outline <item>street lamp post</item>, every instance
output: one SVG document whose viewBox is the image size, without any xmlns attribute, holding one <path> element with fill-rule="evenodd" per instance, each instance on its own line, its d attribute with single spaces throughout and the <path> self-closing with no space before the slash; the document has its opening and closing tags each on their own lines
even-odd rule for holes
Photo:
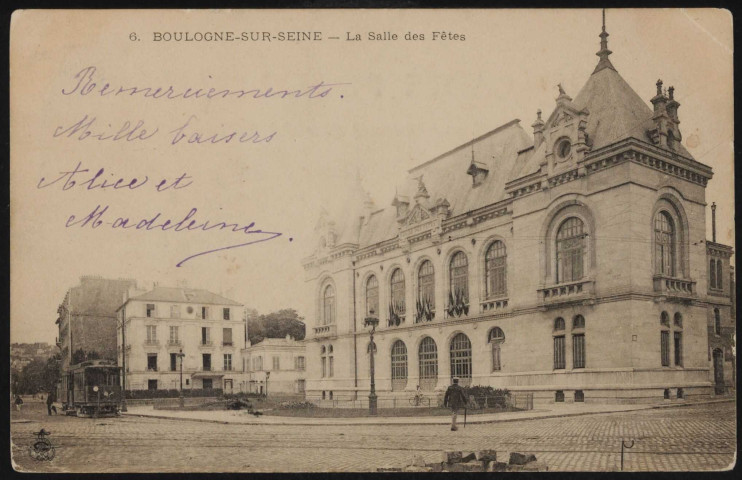
<svg viewBox="0 0 742 480">
<path fill-rule="evenodd" d="M 179 353 L 176 354 L 177 356 L 180 360 L 180 388 L 179 403 L 179 407 L 182 408 L 184 407 L 183 386 L 183 358 L 185 355 L 180 348 Z"/>
<path fill-rule="evenodd" d="M 267 400 L 268 394 L 268 382 L 270 375 L 270 371 L 266 371 L 265 390 L 265 396 Z"/>
<path fill-rule="evenodd" d="M 378 318 L 374 316 L 374 311 L 372 308 L 369 312 L 370 316 L 364 319 L 364 327 L 371 327 L 370 334 L 369 352 L 370 356 L 370 383 L 369 406 L 369 415 L 377 415 L 377 398 L 375 390 L 375 375 L 374 356 L 375 344 L 373 338 L 376 327 L 379 322 Z"/>
</svg>

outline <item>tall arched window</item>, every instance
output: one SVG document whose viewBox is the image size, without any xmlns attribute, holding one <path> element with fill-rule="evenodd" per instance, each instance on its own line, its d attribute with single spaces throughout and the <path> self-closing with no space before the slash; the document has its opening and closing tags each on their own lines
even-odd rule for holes
<svg viewBox="0 0 742 480">
<path fill-rule="evenodd" d="M 683 325 L 682 320 L 682 316 L 678 311 L 674 317 L 674 330 L 673 334 L 674 344 L 674 365 L 683 367 L 683 352 L 682 331 Z"/>
<path fill-rule="evenodd" d="M 487 251 L 485 256 L 486 284 L 486 297 L 498 296 L 506 294 L 507 290 L 506 263 L 506 248 L 503 242 L 498 240 L 491 244 Z"/>
<path fill-rule="evenodd" d="M 716 260 L 712 258 L 711 260 L 710 258 L 709 275 L 709 284 L 710 288 L 716 289 L 717 287 L 716 272 Z"/>
<path fill-rule="evenodd" d="M 327 325 L 335 323 L 335 288 L 331 285 L 327 285 L 323 293 L 323 314 L 322 312 L 323 325 Z"/>
<path fill-rule="evenodd" d="M 379 286 L 377 278 L 375 275 L 373 275 L 367 279 L 366 286 L 366 312 L 369 317 L 373 315 L 377 316 L 380 314 L 379 307 Z"/>
<path fill-rule="evenodd" d="M 723 290 L 723 280 L 722 261 L 717 259 L 716 264 L 717 269 L 716 278 L 716 288 L 721 290 L 722 288 Z"/>
<path fill-rule="evenodd" d="M 581 279 L 584 275 L 585 236 L 583 221 L 576 217 L 570 217 L 561 224 L 558 230 L 556 240 L 556 249 L 557 283 L 575 281 Z"/>
<path fill-rule="evenodd" d="M 661 339 L 661 365 L 670 367 L 670 323 L 669 316 L 666 311 L 662 311 L 660 318 L 660 323 L 661 331 L 660 329 Z"/>
<path fill-rule="evenodd" d="M 491 371 L 501 371 L 501 345 L 505 340 L 504 332 L 498 327 L 493 327 L 488 334 L 488 342 L 491 348 Z"/>
<path fill-rule="evenodd" d="M 398 325 L 404 321 L 405 311 L 405 280 L 404 275 L 401 269 L 397 267 L 392 274 L 391 279 L 391 291 L 389 311 L 390 315 L 389 322 L 389 326 Z"/>
<path fill-rule="evenodd" d="M 586 364 L 585 341 L 585 318 L 581 315 L 576 315 L 573 320 L 573 331 L 572 335 L 573 345 L 573 368 L 585 368 Z"/>
<path fill-rule="evenodd" d="M 450 314 L 454 314 L 458 316 L 462 314 L 468 314 L 469 297 L 468 284 L 468 260 L 464 252 L 458 251 L 451 259 L 449 266 L 449 275 L 450 289 L 448 302 Z"/>
<path fill-rule="evenodd" d="M 434 340 L 430 337 L 425 337 L 421 342 L 418 350 L 419 372 L 419 380 L 421 389 L 428 391 L 433 390 L 437 384 L 438 370 L 438 365 L 437 346 Z"/>
<path fill-rule="evenodd" d="M 333 377 L 334 375 L 334 367 L 333 346 L 329 345 L 327 349 L 328 369 L 328 377 Z"/>
<path fill-rule="evenodd" d="M 554 321 L 553 338 L 554 369 L 565 369 L 566 365 L 565 357 L 566 355 L 565 348 L 565 322 L 563 318 L 559 317 Z"/>
<path fill-rule="evenodd" d="M 326 351 L 326 347 L 322 345 L 321 350 L 321 377 L 323 378 L 327 376 L 327 368 Z"/>
<path fill-rule="evenodd" d="M 433 319 L 435 315 L 435 291 L 434 268 L 431 261 L 425 260 L 420 266 L 418 272 L 418 294 L 417 303 L 416 322 L 425 320 L 429 321 Z"/>
<path fill-rule="evenodd" d="M 714 310 L 714 331 L 716 335 L 720 335 L 721 333 L 721 324 L 720 311 L 717 307 Z"/>
<path fill-rule="evenodd" d="M 674 223 L 670 215 L 665 211 L 659 211 L 655 218 L 655 266 L 657 274 L 671 276 L 675 276 L 675 228 Z"/>
<path fill-rule="evenodd" d="M 468 337 L 463 333 L 459 333 L 451 339 L 450 350 L 451 376 L 460 378 L 460 385 L 467 386 L 471 384 L 472 370 L 472 358 L 471 343 Z"/>
<path fill-rule="evenodd" d="M 405 344 L 401 340 L 397 340 L 392 346 L 391 353 L 391 368 L 392 390 L 394 391 L 403 390 L 407 383 L 408 370 L 407 369 L 407 350 Z"/>
</svg>

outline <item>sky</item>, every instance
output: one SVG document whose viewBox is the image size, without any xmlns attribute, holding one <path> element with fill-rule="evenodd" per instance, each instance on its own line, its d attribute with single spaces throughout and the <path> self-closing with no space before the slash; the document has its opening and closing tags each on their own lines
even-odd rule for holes
<svg viewBox="0 0 742 480">
<path fill-rule="evenodd" d="M 77 285 L 81 275 L 137 279 L 140 288 L 183 283 L 225 295 L 263 313 L 293 307 L 312 324 L 313 286 L 305 283 L 302 261 L 315 247 L 313 229 L 321 209 L 340 210 L 357 174 L 378 207 L 389 205 L 407 170 L 517 117 L 528 132 L 539 108 L 547 119 L 555 104 L 559 83 L 574 98 L 598 62 L 601 10 L 525 10 L 274 12 L 207 11 L 197 12 L 51 12 L 14 17 L 11 39 L 11 342 L 54 342 L 56 311 L 68 288 Z M 684 144 L 695 159 L 712 167 L 715 175 L 706 190 L 707 204 L 717 203 L 717 242 L 734 245 L 732 42 L 731 15 L 724 10 L 609 10 L 605 12 L 611 63 L 649 106 L 658 78 L 675 87 Z M 340 84 L 326 98 L 300 99 L 154 101 L 137 96 L 61 95 L 75 86 L 74 75 L 92 64 L 100 85 L 241 88 L 302 88 L 319 82 Z M 235 233 L 176 233 L 65 226 L 71 214 L 81 219 L 98 205 L 109 205 L 108 217 L 151 218 L 155 212 L 178 220 L 195 207 L 201 219 L 244 223 L 283 235 L 265 242 L 200 256 L 175 266 L 189 255 L 237 243 Z M 110 178 L 176 178 L 186 172 L 193 183 L 185 189 L 157 192 L 151 184 L 134 191 L 60 189 L 61 182 L 41 189 L 38 182 L 74 168 L 78 162 L 93 171 L 103 167 Z M 317 31 L 340 39 L 317 42 L 170 43 L 152 41 L 156 31 Z M 82 119 L 95 118 L 95 128 L 116 130 L 126 121 L 160 129 L 158 135 L 146 141 L 107 142 L 52 135 Z M 170 144 L 173 131 L 191 120 L 187 128 L 205 133 L 239 131 L 277 133 L 269 143 Z M 433 31 L 462 34 L 466 40 L 432 40 Z M 368 40 L 368 32 L 397 33 L 398 40 Z M 425 41 L 403 41 L 405 33 L 424 33 Z M 711 214 L 707 214 L 707 238 L 711 237 Z M 133 29 L 141 40 L 130 40 Z M 362 41 L 347 41 L 357 33 Z"/>
</svg>

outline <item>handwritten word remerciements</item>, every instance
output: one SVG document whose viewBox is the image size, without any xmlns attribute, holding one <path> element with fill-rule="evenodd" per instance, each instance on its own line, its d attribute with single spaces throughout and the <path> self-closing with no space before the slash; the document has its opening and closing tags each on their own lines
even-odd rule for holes
<svg viewBox="0 0 742 480">
<path fill-rule="evenodd" d="M 79 219 L 74 215 L 70 215 L 65 225 L 68 228 L 75 227 L 96 229 L 102 227 L 117 230 L 124 230 L 133 229 L 146 231 L 163 232 L 167 231 L 188 233 L 198 231 L 226 230 L 233 233 L 255 236 L 249 241 L 203 251 L 191 255 L 179 261 L 175 267 L 180 267 L 189 260 L 203 255 L 246 246 L 272 240 L 282 235 L 278 232 L 270 232 L 255 228 L 254 221 L 246 224 L 219 222 L 213 222 L 209 220 L 199 221 L 193 218 L 199 210 L 194 207 L 181 219 L 177 221 L 170 219 L 161 219 L 162 215 L 159 211 L 149 218 L 133 219 L 123 216 L 116 217 L 113 221 L 109 221 L 107 215 L 109 206 L 97 205 L 90 213 Z"/>
<path fill-rule="evenodd" d="M 327 97 L 336 86 L 349 85 L 349 83 L 327 83 L 323 81 L 300 89 L 284 89 L 274 90 L 272 86 L 264 89 L 254 88 L 250 89 L 210 88 L 202 87 L 196 88 L 192 87 L 180 88 L 170 85 L 166 87 L 158 86 L 148 86 L 144 87 L 112 85 L 108 82 L 104 82 L 95 78 L 97 71 L 96 66 L 88 66 L 79 71 L 73 78 L 72 85 L 62 89 L 61 94 L 66 95 L 97 95 L 103 97 L 114 96 L 139 96 L 154 100 L 182 100 L 223 98 L 276 99 L 321 99 Z"/>
</svg>

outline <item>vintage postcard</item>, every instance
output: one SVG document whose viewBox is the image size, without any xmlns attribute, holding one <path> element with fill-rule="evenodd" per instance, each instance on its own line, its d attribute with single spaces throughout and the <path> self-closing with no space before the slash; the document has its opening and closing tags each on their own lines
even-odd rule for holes
<svg viewBox="0 0 742 480">
<path fill-rule="evenodd" d="M 10 44 L 11 232 L 11 453 L 13 465 L 20 472 L 238 472 L 715 471 L 732 469 L 736 461 L 736 371 L 732 15 L 717 9 L 606 9 L 565 10 L 18 10 L 12 16 Z"/>
</svg>

